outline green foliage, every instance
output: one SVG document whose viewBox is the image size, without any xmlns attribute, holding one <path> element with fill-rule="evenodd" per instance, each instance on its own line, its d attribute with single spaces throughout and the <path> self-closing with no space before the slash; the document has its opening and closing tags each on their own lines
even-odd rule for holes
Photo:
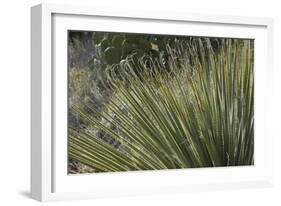
<svg viewBox="0 0 281 206">
<path fill-rule="evenodd" d="M 166 52 L 166 46 L 168 42 L 173 40 L 177 37 L 172 36 L 169 38 L 159 35 L 151 35 L 135 34 L 111 33 L 95 32 L 94 37 L 94 41 L 98 48 L 98 53 L 101 58 L 105 59 L 106 63 L 110 65 L 117 64 L 122 60 L 126 59 L 130 55 L 134 56 L 135 55 L 138 57 L 142 55 L 149 55 L 155 58 L 159 58 L 160 52 Z M 109 55 L 104 52 L 109 50 L 110 51 Z"/>
<path fill-rule="evenodd" d="M 69 157 L 90 167 L 97 171 L 119 171 L 207 167 L 245 165 L 252 165 L 254 161 L 254 109 L 253 50 L 251 40 L 222 39 L 215 48 L 209 38 L 193 38 L 187 45 L 177 44 L 177 50 L 166 48 L 172 58 L 169 62 L 169 70 L 164 69 L 160 60 L 156 61 L 152 60 L 147 62 L 144 58 L 139 58 L 138 66 L 128 59 L 124 59 L 122 72 L 117 79 L 113 68 L 109 70 L 111 83 L 115 95 L 108 102 L 104 111 L 100 111 L 88 104 L 87 108 L 97 115 L 89 114 L 73 104 L 71 110 L 90 126 L 105 133 L 121 143 L 122 147 L 117 148 L 98 137 L 97 133 L 88 128 L 80 130 L 76 128 L 69 128 Z M 97 117 L 102 117 L 103 121 L 108 122 L 110 126 L 101 122 Z M 154 68 L 149 70 L 143 70 L 143 68 Z"/>
<path fill-rule="evenodd" d="M 107 47 L 104 51 L 104 55 L 106 62 L 110 65 L 119 63 L 120 61 L 121 52 L 120 49 L 119 49 L 115 47 Z"/>
</svg>

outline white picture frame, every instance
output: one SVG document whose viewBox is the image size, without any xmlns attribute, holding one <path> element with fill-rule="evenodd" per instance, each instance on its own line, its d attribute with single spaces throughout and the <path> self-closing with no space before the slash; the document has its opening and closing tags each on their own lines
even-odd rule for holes
<svg viewBox="0 0 281 206">
<path fill-rule="evenodd" d="M 94 8 L 90 7 L 50 4 L 41 4 L 31 8 L 31 67 L 32 79 L 31 92 L 32 96 L 31 103 L 32 112 L 31 117 L 32 126 L 31 133 L 31 197 L 37 200 L 44 201 L 79 199 L 155 193 L 166 193 L 196 191 L 220 190 L 229 189 L 272 186 L 273 178 L 273 138 L 267 127 L 267 118 L 268 92 L 271 86 L 273 63 L 272 57 L 273 33 L 273 20 L 268 18 L 208 15 L 181 13 L 164 13 L 147 11 L 117 10 L 106 8 Z M 146 33 L 177 34 L 247 38 L 255 38 L 255 44 L 255 166 L 245 167 L 191 169 L 186 169 L 162 171 L 128 172 L 69 176 L 66 171 L 67 145 L 66 128 L 67 80 L 67 38 L 66 33 L 68 29 L 84 30 L 129 31 Z"/>
</svg>

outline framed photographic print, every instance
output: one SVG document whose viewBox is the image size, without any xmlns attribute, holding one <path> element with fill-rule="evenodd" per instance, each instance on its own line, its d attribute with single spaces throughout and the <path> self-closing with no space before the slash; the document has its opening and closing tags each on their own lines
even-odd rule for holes
<svg viewBox="0 0 281 206">
<path fill-rule="evenodd" d="M 31 8 L 32 72 L 32 110 L 31 193 L 33 198 L 42 201 L 89 198 L 154 193 L 169 193 L 181 191 L 201 191 L 205 190 L 272 186 L 272 137 L 267 128 L 267 116 L 268 92 L 272 75 L 272 20 L 267 18 L 205 15 L 118 10 L 48 4 L 42 4 Z"/>
</svg>

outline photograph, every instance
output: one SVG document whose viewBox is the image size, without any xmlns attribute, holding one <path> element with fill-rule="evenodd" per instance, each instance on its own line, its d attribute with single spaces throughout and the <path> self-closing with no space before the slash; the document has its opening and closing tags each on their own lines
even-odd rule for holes
<svg viewBox="0 0 281 206">
<path fill-rule="evenodd" d="M 181 169 L 250 166 L 254 164 L 254 39 L 222 37 L 194 36 L 162 34 L 109 32 L 105 31 L 90 31 L 68 30 L 67 35 L 68 96 L 67 133 L 67 175 L 109 172 L 116 172 Z"/>
</svg>

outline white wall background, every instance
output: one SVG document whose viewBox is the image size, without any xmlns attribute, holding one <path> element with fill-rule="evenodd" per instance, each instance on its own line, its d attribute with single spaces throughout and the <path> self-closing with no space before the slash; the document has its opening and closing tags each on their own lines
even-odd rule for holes
<svg viewBox="0 0 281 206">
<path fill-rule="evenodd" d="M 0 25 L 0 117 L 0 205 L 16 205 L 27 206 L 38 205 L 38 202 L 34 201 L 29 198 L 30 146 L 30 6 L 46 1 L 26 0 L 9 0 L 1 2 Z M 172 0 L 168 1 L 160 0 L 64 0 L 50 1 L 47 2 L 79 4 L 96 6 L 100 5 L 118 9 L 121 7 L 130 9 L 131 8 L 143 10 L 167 11 L 167 17 L 171 11 L 213 14 L 220 14 L 250 16 L 262 16 L 274 18 L 275 24 L 274 37 L 274 53 L 275 63 L 274 67 L 275 77 L 274 82 L 275 86 L 273 107 L 270 114 L 271 120 L 270 124 L 275 138 L 275 187 L 270 189 L 247 189 L 236 191 L 220 191 L 170 195 L 157 195 L 108 199 L 88 200 L 69 202 L 47 203 L 47 205 L 51 204 L 60 205 L 75 205 L 79 204 L 88 205 L 180 205 L 225 205 L 229 206 L 234 205 L 281 205 L 281 183 L 280 179 L 281 169 L 281 134 L 280 130 L 281 124 L 281 65 L 280 60 L 281 56 L 281 16 L 279 0 L 261 0 L 257 1 L 243 0 L 233 0 L 229 1 L 223 0 Z"/>
</svg>

